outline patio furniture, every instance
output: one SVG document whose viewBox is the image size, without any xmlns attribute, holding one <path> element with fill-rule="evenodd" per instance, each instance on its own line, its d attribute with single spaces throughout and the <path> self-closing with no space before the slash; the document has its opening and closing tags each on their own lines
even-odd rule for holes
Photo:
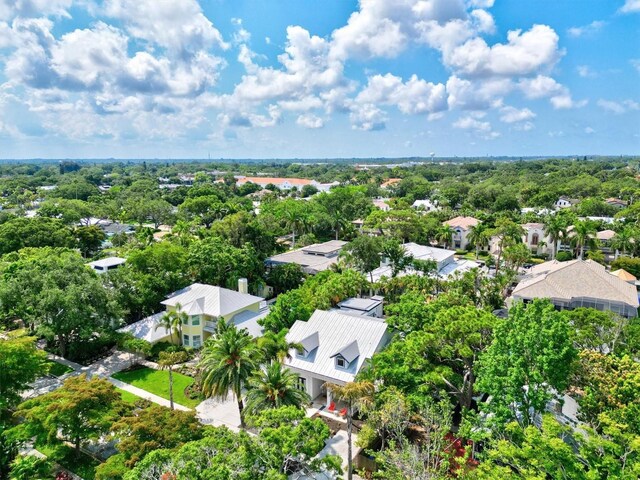
<svg viewBox="0 0 640 480">
<path fill-rule="evenodd" d="M 336 409 L 336 406 L 335 402 L 331 402 L 327 410 L 330 412 L 335 413 Z"/>
<path fill-rule="evenodd" d="M 345 417 L 347 413 L 347 408 L 344 408 L 339 411 L 339 415 L 342 417 Z"/>
</svg>

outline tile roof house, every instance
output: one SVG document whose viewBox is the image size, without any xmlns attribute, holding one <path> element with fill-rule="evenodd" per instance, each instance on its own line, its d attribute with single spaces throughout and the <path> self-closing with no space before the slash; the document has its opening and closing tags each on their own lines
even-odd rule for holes
<svg viewBox="0 0 640 480">
<path fill-rule="evenodd" d="M 285 360 L 286 366 L 299 375 L 301 383 L 312 399 L 316 399 L 324 393 L 323 385 L 328 382 L 342 385 L 354 380 L 357 373 L 365 366 L 372 356 L 386 345 L 390 338 L 385 321 L 371 317 L 342 312 L 335 310 L 328 311 L 316 310 L 307 322 L 296 321 L 285 338 L 290 342 L 300 343 L 303 347 L 301 353 L 292 348 L 290 359 Z M 331 394 L 327 391 L 327 406 L 331 401 Z"/>
<path fill-rule="evenodd" d="M 166 307 L 166 311 L 157 313 L 140 321 L 122 328 L 118 331 L 131 333 L 138 338 L 142 338 L 151 342 L 164 341 L 172 341 L 171 334 L 163 328 L 156 329 L 157 324 L 165 313 L 178 310 L 187 314 L 188 318 L 187 322 L 182 324 L 182 339 L 177 339 L 183 345 L 198 348 L 216 331 L 218 319 L 222 318 L 229 323 L 233 323 L 239 328 L 244 328 L 254 337 L 262 335 L 262 329 L 257 322 L 269 312 L 263 298 L 246 293 L 246 279 L 239 279 L 239 291 L 230 290 L 222 287 L 198 283 L 193 284 L 168 296 L 161 304 Z"/>
<path fill-rule="evenodd" d="M 624 200 L 616 198 L 608 198 L 604 200 L 606 204 L 620 209 L 625 208 L 628 206 L 628 202 Z"/>
<path fill-rule="evenodd" d="M 473 217 L 463 216 L 459 216 L 452 219 L 445 221 L 444 224 L 449 226 L 453 229 L 454 233 L 452 236 L 453 244 L 454 248 L 459 249 L 466 249 L 469 244 L 467 238 L 471 228 L 477 226 L 480 222 L 479 220 Z"/>
<path fill-rule="evenodd" d="M 391 178 L 381 183 L 380 188 L 384 189 L 388 189 L 401 182 L 402 179 L 398 178 Z"/>
<path fill-rule="evenodd" d="M 310 245 L 305 247 L 269 257 L 265 261 L 266 268 L 288 263 L 295 263 L 301 266 L 304 271 L 309 274 L 316 274 L 321 271 L 327 270 L 330 266 L 338 261 L 338 256 L 343 246 L 349 242 L 337 240 L 332 240 L 327 242 Z"/>
<path fill-rule="evenodd" d="M 236 183 L 239 186 L 248 183 L 252 183 L 262 187 L 263 188 L 270 184 L 274 185 L 281 190 L 289 190 L 294 188 L 299 189 L 306 185 L 310 185 L 315 187 L 320 191 L 327 191 L 334 186 L 339 185 L 339 182 L 327 183 L 326 184 L 320 183 L 314 180 L 298 178 L 268 177 L 254 177 L 238 176 Z"/>
<path fill-rule="evenodd" d="M 565 262 L 559 262 L 554 260 L 532 267 L 527 275 L 523 277 L 513 291 L 510 302 L 514 300 L 530 301 L 536 298 L 549 298 L 558 309 L 571 309 L 581 307 L 588 307 L 606 311 L 611 311 L 626 317 L 636 317 L 639 304 L 637 291 L 635 287 L 617 276 L 607 272 L 604 266 L 590 260 L 576 260 Z"/>
</svg>

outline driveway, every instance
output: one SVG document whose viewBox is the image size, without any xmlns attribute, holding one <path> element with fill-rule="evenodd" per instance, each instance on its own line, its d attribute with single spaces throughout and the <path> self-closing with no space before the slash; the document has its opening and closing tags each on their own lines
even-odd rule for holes
<svg viewBox="0 0 640 480">
<path fill-rule="evenodd" d="M 204 425 L 221 426 L 225 426 L 234 431 L 239 431 L 240 419 L 237 402 L 234 395 L 230 394 L 227 400 L 223 401 L 214 399 L 207 399 L 200 403 L 196 408 L 198 418 Z"/>
</svg>

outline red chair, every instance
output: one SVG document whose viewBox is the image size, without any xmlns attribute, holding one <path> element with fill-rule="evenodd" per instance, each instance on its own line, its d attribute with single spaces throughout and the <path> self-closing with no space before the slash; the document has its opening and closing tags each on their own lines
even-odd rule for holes
<svg viewBox="0 0 640 480">
<path fill-rule="evenodd" d="M 341 417 L 345 417 L 347 414 L 347 408 L 344 408 L 339 411 L 339 414 Z"/>
<path fill-rule="evenodd" d="M 336 411 L 336 407 L 335 402 L 331 402 L 328 408 L 328 411 L 333 413 L 334 412 Z"/>
</svg>

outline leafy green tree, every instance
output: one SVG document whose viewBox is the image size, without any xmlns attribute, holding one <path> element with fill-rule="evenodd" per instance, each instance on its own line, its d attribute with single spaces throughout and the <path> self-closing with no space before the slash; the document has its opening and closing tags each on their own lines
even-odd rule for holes
<svg viewBox="0 0 640 480">
<path fill-rule="evenodd" d="M 614 270 L 619 269 L 623 269 L 640 279 L 640 258 L 620 257 L 611 262 L 611 269 Z"/>
<path fill-rule="evenodd" d="M 175 365 L 186 362 L 188 358 L 187 352 L 181 351 L 175 351 L 171 352 L 167 351 L 162 351 L 159 355 L 158 365 L 163 369 L 167 369 L 169 373 L 169 391 L 170 409 L 174 411 L 173 390 L 173 369 Z"/>
<path fill-rule="evenodd" d="M 107 238 L 104 232 L 98 226 L 92 225 L 94 226 L 80 226 L 74 230 L 74 234 L 81 252 L 84 257 L 89 257 L 96 253 L 102 245 L 103 241 Z"/>
<path fill-rule="evenodd" d="M 547 404 L 554 396 L 554 391 L 560 393 L 567 388 L 576 353 L 572 345 L 567 319 L 547 300 L 536 300 L 526 306 L 521 302 L 516 302 L 509 312 L 508 318 L 497 322 L 492 343 L 481 357 L 477 383 L 478 389 L 494 397 L 485 407 L 494 414 L 497 422 L 516 420 L 526 426 L 532 423 L 535 416 L 544 411 Z"/>
<path fill-rule="evenodd" d="M 504 251 L 505 268 L 514 272 L 518 272 L 523 265 L 531 259 L 531 253 L 528 247 L 522 243 L 515 243 L 515 244 L 507 246 Z"/>
<path fill-rule="evenodd" d="M 620 251 L 624 255 L 628 252 L 634 250 L 638 241 L 640 240 L 640 235 L 636 227 L 626 226 L 616 232 L 616 233 L 610 242 L 611 248 Z"/>
<path fill-rule="evenodd" d="M 5 338 L 0 338 L 0 423 L 1 423 L 4 412 L 20 402 L 20 393 L 29 388 L 29 384 L 47 371 L 46 354 L 42 351 L 37 349 L 34 337 L 13 334 Z"/>
<path fill-rule="evenodd" d="M 379 237 L 374 237 L 366 235 L 362 235 L 357 237 L 344 247 L 340 254 L 344 259 L 346 264 L 354 268 L 364 274 L 369 274 L 371 282 L 373 283 L 372 271 L 380 266 L 380 257 L 382 250 L 382 243 Z"/>
<path fill-rule="evenodd" d="M 544 221 L 544 234 L 550 237 L 552 248 L 552 260 L 557 255 L 557 244 L 562 238 L 566 237 L 567 231 L 567 225 L 563 217 L 556 215 L 548 215 Z"/>
<path fill-rule="evenodd" d="M 590 308 L 575 308 L 577 309 L 563 311 L 569 322 L 572 327 L 572 334 L 574 346 L 578 350 L 583 350 L 587 349 L 597 351 L 601 353 L 616 353 L 616 348 L 619 344 L 624 342 L 624 330 L 628 324 L 628 320 L 611 312 L 605 312 Z"/>
<path fill-rule="evenodd" d="M 0 225 L 0 254 L 4 254 L 16 251 L 26 247 L 73 247 L 75 243 L 72 234 L 71 229 L 61 221 L 56 219 L 41 217 L 28 218 L 20 217 L 8 221 Z"/>
<path fill-rule="evenodd" d="M 285 359 L 291 359 L 290 350 L 295 349 L 301 350 L 302 346 L 298 343 L 288 341 L 286 337 L 288 330 L 283 328 L 280 332 L 276 333 L 272 331 L 266 331 L 264 335 L 257 339 L 257 346 L 262 351 L 264 363 L 268 363 L 272 361 L 283 363 Z"/>
<path fill-rule="evenodd" d="M 501 259 L 506 248 L 507 248 L 518 243 L 522 243 L 522 238 L 524 234 L 524 230 L 521 226 L 505 216 L 496 221 L 496 226 L 491 233 L 497 240 L 497 245 L 498 251 L 496 257 L 496 275 L 501 267 Z"/>
<path fill-rule="evenodd" d="M 247 414 L 254 415 L 269 408 L 278 408 L 286 406 L 292 406 L 300 408 L 309 403 L 310 399 L 308 395 L 299 384 L 299 376 L 295 373 L 285 367 L 279 362 L 272 362 L 263 369 L 259 369 L 252 379 L 250 379 L 247 386 L 246 409 Z"/>
<path fill-rule="evenodd" d="M 382 248 L 382 255 L 388 262 L 391 267 L 392 273 L 391 271 L 392 278 L 395 277 L 406 269 L 412 264 L 413 258 L 399 242 L 392 239 L 384 241 Z"/>
<path fill-rule="evenodd" d="M 95 378 L 90 380 L 83 374 L 66 380 L 61 388 L 21 404 L 18 408 L 15 415 L 20 418 L 24 418 L 24 422 L 16 428 L 21 438 L 28 439 L 34 436 L 43 441 L 53 441 L 59 436 L 73 444 L 78 455 L 82 441 L 98 438 L 108 431 L 115 414 L 114 409 L 120 401 L 120 395 L 108 380 Z"/>
<path fill-rule="evenodd" d="M 265 318 L 260 321 L 261 325 L 267 330 L 274 332 L 278 332 L 292 327 L 296 320 L 307 321 L 314 311 L 314 307 L 308 303 L 306 293 L 300 289 L 296 289 L 279 295 Z"/>
<path fill-rule="evenodd" d="M 266 278 L 268 284 L 274 288 L 274 292 L 276 295 L 293 289 L 299 287 L 306 276 L 299 264 L 292 263 L 285 264 L 272 266 Z"/>
<path fill-rule="evenodd" d="M 585 248 L 595 248 L 597 243 L 596 236 L 597 230 L 595 224 L 589 221 L 576 221 L 573 229 L 571 232 L 571 243 L 578 252 L 578 258 L 582 260 L 584 257 Z"/>
<path fill-rule="evenodd" d="M 186 214 L 188 218 L 197 218 L 206 228 L 210 228 L 214 221 L 223 218 L 229 211 L 227 206 L 215 195 L 209 195 L 207 196 L 200 196 L 192 198 L 187 198 L 184 203 L 180 206 L 180 211 Z"/>
<path fill-rule="evenodd" d="M 88 268 L 79 254 L 68 250 L 44 248 L 23 250 L 13 261 L 7 264 L 3 270 L 3 280 L 0 284 L 0 310 L 4 316 L 16 316 L 21 318 L 57 347 L 61 355 L 66 356 L 69 352 L 74 356 L 80 356 L 82 351 L 88 352 L 91 347 L 91 342 L 96 340 L 96 334 L 105 333 L 111 329 L 111 322 L 117 317 L 118 309 L 112 299 L 112 291 L 105 287 L 94 271 Z"/>
<path fill-rule="evenodd" d="M 167 312 L 163 315 L 155 326 L 155 331 L 163 327 L 169 334 L 171 343 L 173 343 L 173 336 L 176 335 L 179 344 L 182 345 L 182 325 L 188 321 L 189 317 L 186 312 L 182 311 L 180 304 L 176 304 L 175 309 Z"/>
<path fill-rule="evenodd" d="M 52 464 L 46 459 L 37 457 L 33 455 L 20 455 L 14 459 L 11 465 L 11 471 L 9 475 L 9 480 L 47 480 L 51 478 L 52 472 Z"/>
<path fill-rule="evenodd" d="M 238 330 L 234 325 L 230 327 L 212 340 L 206 343 L 202 352 L 199 367 L 202 373 L 201 383 L 203 393 L 207 396 L 220 399 L 227 399 L 230 391 L 235 395 L 241 420 L 241 428 L 244 428 L 244 406 L 242 394 L 243 389 L 257 368 L 257 363 L 259 355 L 257 348 L 246 330 Z"/>
<path fill-rule="evenodd" d="M 467 237 L 468 242 L 475 247 L 475 252 L 476 260 L 479 256 L 479 253 L 482 248 L 488 246 L 491 239 L 490 233 L 488 228 L 485 223 L 479 223 L 476 225 L 472 226 Z"/>
<path fill-rule="evenodd" d="M 452 227 L 448 225 L 444 224 L 437 229 L 435 237 L 438 242 L 442 244 L 445 249 L 451 244 L 454 231 Z"/>
<path fill-rule="evenodd" d="M 171 410 L 158 405 L 153 405 L 120 418 L 110 427 L 111 435 L 118 440 L 116 447 L 122 456 L 126 467 L 132 467 L 148 453 L 154 450 L 162 448 L 176 448 L 188 442 L 200 439 L 204 434 L 204 430 L 193 411 L 185 411 Z"/>
</svg>

